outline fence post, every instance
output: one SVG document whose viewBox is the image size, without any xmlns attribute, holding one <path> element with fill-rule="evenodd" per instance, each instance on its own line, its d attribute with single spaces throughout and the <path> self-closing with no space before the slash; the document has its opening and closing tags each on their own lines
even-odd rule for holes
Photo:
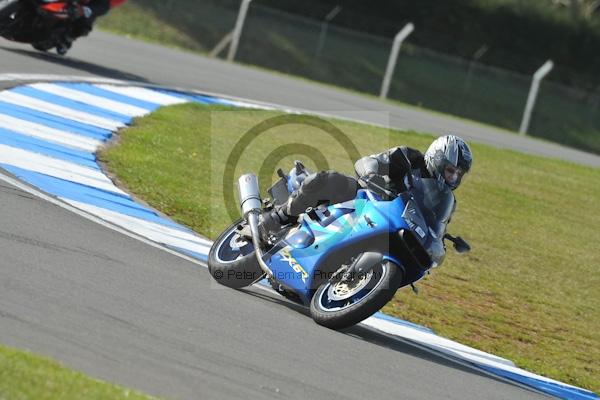
<svg viewBox="0 0 600 400">
<path fill-rule="evenodd" d="M 323 48 L 327 34 L 328 26 L 331 21 L 339 14 L 343 7 L 338 5 L 337 5 L 326 15 L 324 19 L 321 23 L 321 28 L 317 48 L 315 52 L 315 58 L 319 58 Z"/>
<path fill-rule="evenodd" d="M 234 60 L 237 50 L 243 27 L 249 6 L 249 5 L 252 0 L 242 0 L 233 34 L 231 45 L 230 44 L 227 60 L 231 62 Z"/>
<path fill-rule="evenodd" d="M 390 86 L 393 73 L 394 72 L 398 56 L 401 44 L 414 30 L 414 23 L 409 23 L 404 26 L 404 28 L 395 36 L 383 81 L 380 93 L 380 98 L 385 99 L 389 91 Z"/>
<path fill-rule="evenodd" d="M 218 56 L 231 42 L 233 37 L 233 31 L 232 31 L 228 33 L 215 45 L 215 46 L 211 51 L 209 54 L 209 58 L 214 58 Z"/>
<path fill-rule="evenodd" d="M 484 43 L 473 55 L 469 63 L 466 76 L 465 81 L 463 88 L 462 99 L 461 97 L 460 105 L 456 111 L 456 112 L 460 112 L 462 109 L 464 113 L 465 112 L 464 108 L 468 91 L 470 88 L 472 75 L 474 66 L 476 62 L 478 62 L 489 49 L 488 45 Z"/>
<path fill-rule="evenodd" d="M 548 60 L 535 72 L 530 89 L 519 132 L 522 135 L 526 135 L 528 130 L 533 110 L 537 97 L 541 80 L 553 69 L 554 65 L 552 60 Z"/>
</svg>

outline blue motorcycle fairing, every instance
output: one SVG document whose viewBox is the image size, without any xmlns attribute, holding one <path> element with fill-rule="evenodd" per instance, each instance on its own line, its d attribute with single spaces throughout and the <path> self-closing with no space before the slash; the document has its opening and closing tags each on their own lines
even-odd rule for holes
<svg viewBox="0 0 600 400">
<path fill-rule="evenodd" d="M 383 260 L 389 261 L 393 263 L 398 266 L 402 266 L 402 262 L 394 256 L 388 254 L 383 256 Z"/>
<path fill-rule="evenodd" d="M 348 202 L 327 207 L 325 211 L 318 211 L 311 217 L 304 213 L 300 226 L 290 231 L 286 237 L 276 245 L 276 252 L 269 252 L 266 262 L 272 270 L 275 279 L 298 294 L 305 303 L 309 303 L 313 293 L 320 282 L 329 278 L 342 265 L 337 265 L 333 271 L 321 269 L 328 256 L 337 252 L 378 238 L 386 241 L 390 234 L 409 227 L 401 216 L 406 206 L 400 197 L 390 201 L 380 201 L 368 191 L 359 190 L 355 199 Z M 397 265 L 401 265 L 400 261 L 387 254 L 383 254 Z M 385 247 L 388 243 L 382 243 Z"/>
</svg>

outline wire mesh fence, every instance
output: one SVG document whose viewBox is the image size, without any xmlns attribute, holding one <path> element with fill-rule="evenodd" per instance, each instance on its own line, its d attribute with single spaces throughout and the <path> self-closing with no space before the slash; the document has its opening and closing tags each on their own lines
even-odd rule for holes
<svg viewBox="0 0 600 400">
<path fill-rule="evenodd" d="M 375 36 L 334 26 L 323 21 L 302 17 L 251 3 L 235 60 L 374 95 L 379 94 L 393 39 Z M 488 66 L 476 61 L 447 55 L 410 44 L 410 36 L 400 53 L 389 93 L 389 98 L 413 105 L 479 121 L 515 131 L 520 125 L 532 77 Z M 543 80 L 528 134 L 600 154 L 600 92 L 590 93 Z M 195 41 L 195 47 L 209 52 L 233 29 L 240 4 L 239 0 L 165 1 L 145 0 L 157 14 Z M 224 58 L 227 51 L 222 51 L 219 56 Z M 538 60 L 540 65 L 546 60 Z"/>
<path fill-rule="evenodd" d="M 600 93 L 592 93 L 577 90 L 550 82 L 541 82 L 540 93 L 532 119 L 529 134 L 584 150 L 600 154 Z"/>
<path fill-rule="evenodd" d="M 408 45 L 401 54 L 396 69 L 390 96 L 404 102 L 480 121 L 513 130 L 518 130 L 529 88 L 530 78 L 496 68 L 491 68 L 475 62 L 430 51 L 426 49 Z"/>
<path fill-rule="evenodd" d="M 336 27 L 323 22 L 300 17 L 253 4 L 247 20 L 240 46 L 238 61 L 257 65 L 376 95 L 380 89 L 393 40 Z M 532 77 L 488 66 L 475 61 L 446 55 L 407 43 L 402 49 L 394 74 L 389 97 L 406 103 L 471 119 L 516 131 L 520 125 Z M 540 91 L 529 134 L 600 154 L 600 95 L 576 90 L 555 83 L 543 82 Z"/>
<path fill-rule="evenodd" d="M 361 34 L 329 26 L 322 37 L 323 25 L 315 20 L 297 17 L 283 12 L 252 4 L 243 32 L 236 60 L 246 63 L 254 64 L 328 83 L 370 93 L 377 93 L 381 84 L 381 71 L 385 66 L 391 40 Z"/>
</svg>

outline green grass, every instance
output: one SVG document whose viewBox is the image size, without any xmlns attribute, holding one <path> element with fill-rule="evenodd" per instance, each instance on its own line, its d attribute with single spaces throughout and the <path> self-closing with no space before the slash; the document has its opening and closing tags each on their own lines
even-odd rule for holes
<svg viewBox="0 0 600 400">
<path fill-rule="evenodd" d="M 31 399 L 41 400 L 46 399 L 59 399 L 63 400 L 76 399 L 152 399 L 154 398 L 134 391 L 96 380 L 78 372 L 68 369 L 53 361 L 27 352 L 13 349 L 0 345 L 0 399 L 20 400 Z"/>
<path fill-rule="evenodd" d="M 450 252 L 444 265 L 420 283 L 421 293 L 417 296 L 403 290 L 384 308 L 386 313 L 431 327 L 441 335 L 512 360 L 525 369 L 572 384 L 600 392 L 600 284 L 598 243 L 600 239 L 600 170 L 549 159 L 473 144 L 475 159 L 473 171 L 457 192 L 458 207 L 449 232 L 466 237 L 474 251 L 463 256 Z M 99 157 L 127 188 L 176 220 L 213 239 L 230 221 L 224 202 L 222 178 L 230 151 L 243 134 L 258 123 L 280 114 L 276 112 L 231 110 L 224 107 L 210 107 L 190 104 L 161 109 L 149 117 L 136 121 L 134 126 L 120 135 L 118 144 L 102 152 Z M 235 171 L 236 176 L 247 171 L 259 172 L 264 157 L 283 144 L 298 143 L 317 147 L 324 154 L 329 167 L 352 174 L 352 164 L 340 146 L 316 128 L 308 126 L 300 119 L 296 123 L 272 129 L 244 149 Z M 349 122 L 333 121 L 352 140 L 362 155 L 371 154 L 395 145 L 405 144 L 424 150 L 431 141 L 431 136 L 409 132 L 393 131 Z M 288 170 L 293 159 L 306 157 L 285 156 L 278 165 Z M 315 168 L 314 162 L 308 161 L 309 167 Z M 263 190 L 269 184 L 262 181 Z"/>
<path fill-rule="evenodd" d="M 321 26 L 317 21 L 296 17 L 253 3 L 250 9 L 236 60 L 243 63 L 254 65 L 374 95 L 378 95 L 391 44 L 390 40 L 349 31 L 330 25 L 323 50 L 317 58 L 316 52 Z M 470 70 L 468 60 L 443 55 L 410 45 L 410 40 L 402 49 L 390 91 L 390 98 L 417 106 L 483 122 L 514 131 L 519 127 L 531 81 L 529 77 L 474 64 Z M 216 3 L 210 0 L 166 2 L 158 0 L 133 0 L 100 20 L 99 26 L 112 31 L 168 45 L 205 53 L 211 50 L 234 25 L 237 12 L 237 3 Z M 600 154 L 600 137 L 599 98 L 568 90 L 558 85 L 543 83 L 530 129 L 532 135 Z"/>
<path fill-rule="evenodd" d="M 229 10 L 221 6 L 217 6 L 210 2 L 176 1 L 151 0 L 149 1 L 131 1 L 110 12 L 108 16 L 99 19 L 98 24 L 100 28 L 133 37 L 184 49 L 202 52 L 208 52 L 225 34 L 231 30 L 236 18 L 236 9 Z"/>
</svg>

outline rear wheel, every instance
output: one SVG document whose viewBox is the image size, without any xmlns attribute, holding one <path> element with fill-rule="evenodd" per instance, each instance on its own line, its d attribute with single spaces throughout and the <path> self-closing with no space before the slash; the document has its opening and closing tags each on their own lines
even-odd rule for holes
<svg viewBox="0 0 600 400">
<path fill-rule="evenodd" d="M 18 11 L 19 7 L 19 0 L 0 0 L 0 36 L 4 34 L 4 32 L 13 21 L 12 16 Z"/>
<path fill-rule="evenodd" d="M 35 49 L 42 52 L 46 52 L 51 49 L 54 45 L 50 43 L 46 42 L 36 42 L 38 43 L 33 43 L 32 46 Z"/>
<path fill-rule="evenodd" d="M 344 281 L 337 277 L 319 286 L 311 301 L 310 308 L 312 318 L 319 324 L 332 329 L 342 329 L 353 325 L 367 318 L 379 310 L 391 299 L 402 282 L 403 274 L 402 269 L 393 263 L 384 260 L 373 267 L 368 273 L 358 274 L 350 280 Z"/>
<path fill-rule="evenodd" d="M 242 230 L 248 230 L 246 221 L 240 219 L 226 229 L 216 240 L 213 244 L 209 252 L 208 265 L 209 270 L 214 279 L 219 283 L 225 286 L 233 288 L 241 288 L 250 285 L 263 277 L 264 274 L 261 269 L 255 256 L 254 247 L 251 240 L 242 234 Z"/>
</svg>

